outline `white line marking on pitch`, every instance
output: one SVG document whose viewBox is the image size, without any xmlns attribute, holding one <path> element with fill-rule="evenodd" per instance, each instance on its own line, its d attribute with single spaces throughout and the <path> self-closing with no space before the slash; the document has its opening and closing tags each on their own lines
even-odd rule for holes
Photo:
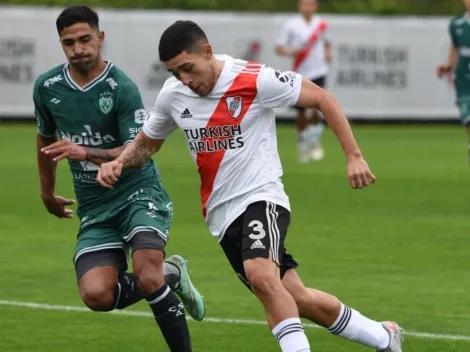
<svg viewBox="0 0 470 352">
<path fill-rule="evenodd" d="M 22 302 L 6 300 L 0 300 L 0 305 L 7 306 L 47 310 L 83 312 L 93 312 L 85 307 L 59 305 L 55 305 L 27 302 Z M 438 334 L 421 332 L 405 331 L 405 335 L 426 339 L 435 339 L 461 341 L 470 341 L 470 336 L 460 335 Z M 217 318 L 205 317 L 202 322 L 211 323 L 227 324 L 246 325 L 266 325 L 265 321 L 246 319 L 239 319 Z M 152 313 L 148 312 L 143 312 L 128 310 L 116 310 L 106 313 L 107 314 L 126 316 L 153 317 Z M 305 327 L 314 328 L 319 328 L 319 326 L 312 324 L 304 324 Z M 192 320 L 189 316 L 187 320 Z"/>
</svg>

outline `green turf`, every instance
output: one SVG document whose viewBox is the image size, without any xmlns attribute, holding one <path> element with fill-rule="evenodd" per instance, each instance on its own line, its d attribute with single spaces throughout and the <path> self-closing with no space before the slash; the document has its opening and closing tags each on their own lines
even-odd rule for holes
<svg viewBox="0 0 470 352">
<path fill-rule="evenodd" d="M 284 169 L 284 180 L 293 211 L 287 246 L 300 263 L 299 272 L 306 284 L 333 293 L 349 305 L 377 320 L 395 319 L 410 331 L 470 336 L 469 264 L 470 228 L 468 217 L 470 210 L 469 166 L 464 131 L 460 126 L 358 126 L 354 129 L 361 147 L 377 179 L 377 184 L 362 191 L 348 189 L 344 158 L 333 134 L 328 130 L 323 137 L 327 156 L 322 162 L 306 165 L 296 164 L 296 137 L 292 126 L 280 126 L 278 130 L 279 147 Z M 0 125 L 0 195 L 0 300 L 4 300 L 83 306 L 78 295 L 72 263 L 78 218 L 57 220 L 46 212 L 40 200 L 35 154 L 35 127 L 31 125 L 5 125 Z M 198 175 L 181 136 L 178 132 L 169 139 L 156 159 L 163 175 L 165 185 L 173 199 L 175 213 L 168 253 L 179 253 L 187 258 L 193 279 L 207 301 L 207 317 L 264 320 L 263 309 L 232 272 L 216 241 L 208 233 L 200 211 Z M 55 351 L 165 351 L 163 340 L 152 318 L 77 312 L 49 311 L 0 305 L 0 351 Z M 190 322 L 195 352 L 278 351 L 272 335 L 266 326 Z M 405 352 L 444 351 L 470 351 L 470 342 L 428 339 L 408 336 L 405 342 Z M 368 351 L 363 347 L 338 339 L 319 329 L 307 329 L 313 351 Z M 64 161 L 58 169 L 57 194 L 73 198 L 70 173 Z M 140 303 L 131 310 L 149 311 L 144 303 Z"/>
</svg>

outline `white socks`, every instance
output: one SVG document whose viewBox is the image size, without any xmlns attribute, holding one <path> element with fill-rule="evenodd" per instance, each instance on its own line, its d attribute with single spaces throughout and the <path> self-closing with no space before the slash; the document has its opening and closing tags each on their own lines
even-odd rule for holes
<svg viewBox="0 0 470 352">
<path fill-rule="evenodd" d="M 390 343 L 390 336 L 388 331 L 380 323 L 363 316 L 357 311 L 341 303 L 340 314 L 332 326 L 328 330 L 333 334 L 341 337 L 347 340 L 357 342 L 374 349 L 382 350 L 388 347 Z M 279 323 L 272 331 L 281 348 L 282 352 L 310 352 L 310 346 L 307 338 L 304 332 L 300 318 L 289 318 Z"/>
<path fill-rule="evenodd" d="M 300 318 L 289 318 L 279 323 L 272 331 L 281 348 L 282 352 L 310 352 L 310 348 L 308 340 L 304 332 L 302 324 Z"/>
<path fill-rule="evenodd" d="M 298 135 L 298 146 L 299 154 L 304 158 L 308 158 L 308 154 L 310 147 L 310 133 L 309 128 L 307 128 L 297 133 L 299 134 Z"/>
<path fill-rule="evenodd" d="M 320 139 L 324 129 L 324 125 L 321 123 L 320 123 L 316 125 L 310 124 L 308 128 L 307 129 L 309 132 L 309 136 L 310 142 L 312 145 L 316 145 L 320 144 Z"/>
<path fill-rule="evenodd" d="M 300 161 L 303 163 L 307 163 L 312 157 L 315 160 L 319 160 L 323 158 L 323 151 L 321 147 L 320 139 L 324 129 L 324 125 L 320 123 L 316 125 L 309 124 L 306 128 L 298 133 L 298 149 Z M 314 155 L 315 152 L 321 154 L 319 155 Z"/>
<path fill-rule="evenodd" d="M 302 149 L 305 144 L 306 148 L 307 148 L 312 145 L 318 145 L 320 142 L 321 136 L 324 130 L 324 124 L 320 123 L 316 125 L 310 124 L 306 128 L 299 132 L 298 133 L 298 141 L 300 149 Z"/>
<path fill-rule="evenodd" d="M 371 320 L 368 318 L 363 316 L 357 311 L 349 307 L 342 304 L 340 313 L 334 324 L 328 329 L 331 333 L 341 337 L 350 341 L 354 341 L 375 349 L 384 349 L 388 347 L 390 343 L 390 338 L 389 334 L 382 325 L 381 323 Z"/>
</svg>

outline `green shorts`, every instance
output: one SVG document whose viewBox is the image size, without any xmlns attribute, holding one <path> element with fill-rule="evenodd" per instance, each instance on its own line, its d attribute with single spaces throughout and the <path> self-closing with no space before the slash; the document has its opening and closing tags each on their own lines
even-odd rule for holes
<svg viewBox="0 0 470 352">
<path fill-rule="evenodd" d="M 467 126 L 470 125 L 470 101 L 466 101 L 462 102 L 459 102 L 458 105 L 459 110 L 460 114 L 460 118 L 463 125 Z"/>
<path fill-rule="evenodd" d="M 131 241 L 136 234 L 142 232 L 151 232 L 163 240 L 165 245 L 168 242 L 170 226 L 173 214 L 172 203 L 170 198 L 160 183 L 155 185 L 141 188 L 129 192 L 129 196 L 123 201 L 111 204 L 104 211 L 82 217 L 78 234 L 75 254 L 73 259 L 74 265 L 78 258 L 87 253 L 110 249 L 122 249 L 128 255 Z"/>
<path fill-rule="evenodd" d="M 470 80 L 466 78 L 467 74 L 465 67 L 465 72 L 461 72 L 459 76 L 454 80 L 456 95 L 457 100 L 456 101 L 459 112 L 460 117 L 462 124 L 466 125 L 470 125 Z"/>
</svg>

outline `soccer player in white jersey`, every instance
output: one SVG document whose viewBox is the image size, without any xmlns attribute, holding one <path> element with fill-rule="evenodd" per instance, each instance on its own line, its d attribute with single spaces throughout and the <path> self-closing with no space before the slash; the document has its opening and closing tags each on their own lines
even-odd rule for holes
<svg viewBox="0 0 470 352">
<path fill-rule="evenodd" d="M 320 17 L 316 14 L 318 7 L 318 0 L 298 0 L 298 7 L 299 15 L 297 15 L 285 23 L 277 40 L 275 50 L 280 55 L 287 56 L 293 58 L 293 71 L 310 80 L 321 88 L 325 87 L 328 70 L 328 64 L 332 59 L 332 46 L 328 36 L 326 20 Z M 324 156 L 324 151 L 321 145 L 321 137 L 324 127 L 321 121 L 320 113 L 314 109 L 311 120 L 307 115 L 306 109 L 300 106 L 296 106 L 297 114 L 297 125 L 299 158 L 299 162 L 306 163 L 310 160 L 321 160 Z"/>
<path fill-rule="evenodd" d="M 352 188 L 360 189 L 376 181 L 357 145 L 349 124 L 334 96 L 293 71 L 281 72 L 257 63 L 235 59 L 225 55 L 214 55 L 205 33 L 198 25 L 190 21 L 177 21 L 162 33 L 159 46 L 159 56 L 174 77 L 168 79 L 156 99 L 155 106 L 148 116 L 142 131 L 117 159 L 100 167 L 97 181 L 104 187 L 112 188 L 119 178 L 123 169 L 143 166 L 146 160 L 159 150 L 167 137 L 178 128 L 184 131 L 190 153 L 197 165 L 201 180 L 202 212 L 212 234 L 218 240 L 237 275 L 264 305 L 268 323 L 283 352 L 309 352 L 310 348 L 299 317 L 304 317 L 328 329 L 331 333 L 380 351 L 401 352 L 402 330 L 395 322 L 377 322 L 367 318 L 329 294 L 304 286 L 296 271 L 297 263 L 286 251 L 284 242 L 290 221 L 290 204 L 281 181 L 282 169 L 277 149 L 274 108 L 296 105 L 306 108 L 319 108 L 339 140 L 346 156 L 348 178 Z"/>
</svg>

